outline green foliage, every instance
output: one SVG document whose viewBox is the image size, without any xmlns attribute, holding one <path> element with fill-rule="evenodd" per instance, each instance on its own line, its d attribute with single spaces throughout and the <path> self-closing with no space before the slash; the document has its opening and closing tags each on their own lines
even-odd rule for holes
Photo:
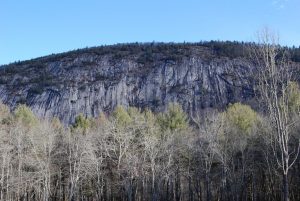
<svg viewBox="0 0 300 201">
<path fill-rule="evenodd" d="M 289 111 L 293 113 L 295 112 L 299 112 L 300 108 L 300 92 L 298 83 L 294 82 L 290 82 L 288 86 L 288 103 Z"/>
<path fill-rule="evenodd" d="M 250 134 L 251 131 L 257 123 L 258 121 L 258 116 L 257 114 L 250 106 L 241 104 L 242 103 L 236 103 L 234 104 L 229 106 L 226 111 L 225 115 L 226 117 L 226 121 L 232 126 L 237 129 L 242 133 L 246 134 Z"/>
<path fill-rule="evenodd" d="M 16 120 L 20 122 L 29 127 L 32 126 L 36 125 L 38 123 L 38 119 L 35 115 L 31 110 L 30 108 L 25 105 L 20 105 L 15 109 L 14 113 Z"/>
<path fill-rule="evenodd" d="M 157 115 L 154 114 L 151 110 L 147 109 L 143 112 L 144 119 L 145 131 L 145 136 L 150 137 L 156 138 L 160 138 L 162 134 L 161 134 L 162 132 L 159 125 Z"/>
<path fill-rule="evenodd" d="M 188 127 L 188 123 L 187 116 L 180 105 L 176 103 L 170 103 L 166 112 L 158 115 L 158 122 L 160 126 L 163 131 L 170 130 L 172 131 L 177 130 L 185 129 Z"/>
<path fill-rule="evenodd" d="M 11 117 L 9 108 L 4 104 L 0 102 L 0 122 L 3 124 L 9 124 L 11 121 Z"/>
<path fill-rule="evenodd" d="M 137 117 L 138 116 L 142 117 L 140 116 L 142 116 L 140 109 L 139 109 L 135 107 L 129 107 L 127 111 L 130 118 L 133 119 Z"/>
<path fill-rule="evenodd" d="M 124 107 L 120 106 L 117 106 L 113 112 L 112 115 L 114 119 L 118 124 L 118 125 L 122 126 L 126 126 L 128 124 L 132 121 L 132 119 Z"/>
<path fill-rule="evenodd" d="M 150 123 L 151 121 L 151 125 L 154 125 L 156 122 L 156 117 L 151 110 L 147 109 L 144 111 L 145 120 Z"/>
<path fill-rule="evenodd" d="M 84 116 L 83 114 L 79 114 L 75 119 L 75 122 L 72 127 L 73 132 L 75 130 L 82 130 L 85 135 L 88 129 L 89 129 L 91 125 L 91 121 L 85 117 Z"/>
</svg>

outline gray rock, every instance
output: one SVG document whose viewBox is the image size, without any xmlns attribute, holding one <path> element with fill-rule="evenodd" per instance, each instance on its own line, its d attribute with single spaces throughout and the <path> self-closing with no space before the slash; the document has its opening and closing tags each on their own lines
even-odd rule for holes
<svg viewBox="0 0 300 201">
<path fill-rule="evenodd" d="M 99 55 L 90 53 L 79 53 L 71 56 L 67 54 L 57 58 L 45 59 L 37 59 L 32 62 L 25 62 L 15 66 L 9 66 L 1 69 L 0 99 L 14 109 L 19 103 L 27 103 L 39 117 L 51 118 L 57 117 L 67 124 L 72 123 L 77 115 L 81 113 L 89 117 L 96 117 L 102 112 L 110 113 L 116 105 L 133 106 L 151 109 L 155 111 L 163 111 L 170 102 L 179 102 L 190 115 L 202 109 L 210 107 L 217 108 L 222 108 L 230 103 L 250 101 L 254 97 L 253 88 L 253 77 L 251 73 L 251 65 L 246 59 L 240 58 L 230 59 L 226 57 L 219 57 L 212 55 L 205 49 L 195 49 L 188 55 L 183 55 L 178 59 L 169 59 L 161 54 L 156 54 L 153 61 L 146 63 L 139 62 L 139 57 L 142 53 L 130 55 L 115 59 L 112 54 Z"/>
</svg>

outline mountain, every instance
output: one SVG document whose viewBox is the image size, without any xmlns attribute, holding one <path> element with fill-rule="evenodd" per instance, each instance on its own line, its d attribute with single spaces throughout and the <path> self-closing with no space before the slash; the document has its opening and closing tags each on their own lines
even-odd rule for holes
<svg viewBox="0 0 300 201">
<path fill-rule="evenodd" d="M 19 104 L 28 104 L 38 116 L 48 118 L 57 117 L 67 124 L 73 122 L 76 116 L 81 113 L 89 117 L 97 117 L 101 112 L 110 113 L 116 105 L 133 106 L 144 108 L 149 108 L 155 111 L 163 111 L 169 102 L 179 102 L 186 112 L 190 115 L 204 108 L 222 108 L 232 102 L 245 102 L 250 103 L 254 102 L 254 80 L 253 71 L 254 67 L 247 57 L 249 53 L 248 48 L 250 44 L 245 44 L 234 42 L 213 42 L 175 44 L 171 43 L 144 43 L 122 44 L 89 48 L 43 57 L 27 61 L 13 63 L 0 67 L 0 97 L 2 101 L 13 109 Z M 300 58 L 299 49 L 294 48 L 290 50 L 294 62 Z"/>
</svg>

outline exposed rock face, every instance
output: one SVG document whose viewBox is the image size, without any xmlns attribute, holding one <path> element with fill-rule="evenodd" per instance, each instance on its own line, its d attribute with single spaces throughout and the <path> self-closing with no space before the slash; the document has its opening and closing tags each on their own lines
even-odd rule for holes
<svg viewBox="0 0 300 201">
<path fill-rule="evenodd" d="M 79 112 L 92 117 L 98 116 L 100 112 L 111 112 L 116 105 L 133 106 L 144 108 L 148 107 L 156 111 L 164 110 L 169 102 L 179 102 L 189 114 L 201 109 L 209 107 L 215 107 L 220 108 L 232 102 L 243 101 L 249 101 L 253 96 L 253 77 L 251 73 L 251 65 L 246 59 L 221 57 L 214 55 L 209 48 L 198 46 L 190 46 L 187 55 L 180 55 L 175 58 L 170 57 L 165 53 L 151 53 L 151 59 L 145 59 L 143 51 L 136 54 L 129 54 L 116 58 L 113 53 L 99 54 L 84 51 L 42 58 L 1 68 L 0 81 L 0 99 L 12 108 L 21 103 L 28 104 L 38 116 L 47 118 L 58 117 L 65 123 L 72 123 Z"/>
</svg>

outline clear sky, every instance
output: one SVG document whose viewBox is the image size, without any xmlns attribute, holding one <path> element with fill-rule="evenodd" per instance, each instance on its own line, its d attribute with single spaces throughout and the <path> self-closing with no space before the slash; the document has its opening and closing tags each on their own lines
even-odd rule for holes
<svg viewBox="0 0 300 201">
<path fill-rule="evenodd" d="M 150 42 L 154 41 L 161 42 L 195 42 L 203 40 L 227 40 L 250 41 L 255 40 L 255 32 L 266 25 L 279 33 L 282 44 L 300 46 L 300 0 L 0 0 L 0 64 L 5 64 L 19 60 L 24 60 L 46 55 L 85 47 L 128 42 Z"/>
</svg>

